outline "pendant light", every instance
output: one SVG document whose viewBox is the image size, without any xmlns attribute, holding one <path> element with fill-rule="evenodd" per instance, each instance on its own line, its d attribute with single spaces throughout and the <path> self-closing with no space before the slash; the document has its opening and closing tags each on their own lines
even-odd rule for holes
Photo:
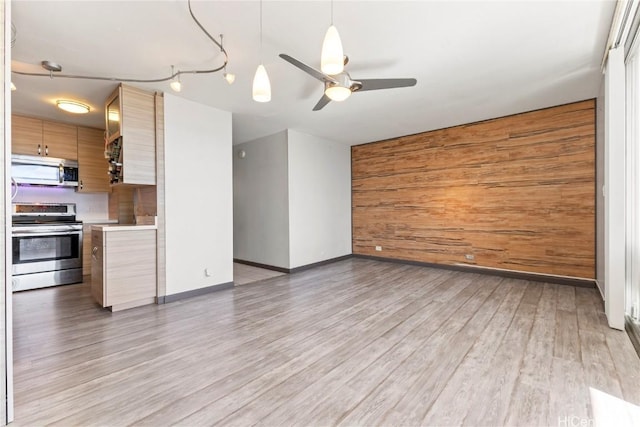
<svg viewBox="0 0 640 427">
<path fill-rule="evenodd" d="M 271 90 L 269 78 L 262 60 L 262 32 L 263 34 L 262 25 L 262 0 L 260 0 L 260 64 L 257 68 L 253 82 L 253 89 L 252 93 L 254 101 L 261 102 L 269 102 L 271 99 Z"/>
<path fill-rule="evenodd" d="M 336 75 L 342 73 L 344 69 L 344 55 L 341 40 L 337 29 L 333 24 L 333 0 L 331 0 L 331 24 L 326 33 L 323 43 L 321 55 L 321 69 L 325 74 L 332 75 Z"/>
<path fill-rule="evenodd" d="M 235 80 L 235 74 L 231 73 L 229 73 L 228 74 L 226 65 L 225 63 L 223 70 L 223 77 L 229 85 L 233 84 Z M 223 45 L 223 34 L 220 34 L 220 44 Z"/>
</svg>

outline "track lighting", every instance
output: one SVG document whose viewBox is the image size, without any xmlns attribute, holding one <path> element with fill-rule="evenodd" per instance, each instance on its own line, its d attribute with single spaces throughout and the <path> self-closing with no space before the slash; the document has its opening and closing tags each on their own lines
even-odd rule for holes
<svg viewBox="0 0 640 427">
<path fill-rule="evenodd" d="M 180 92 L 181 90 L 181 82 L 180 73 L 177 73 L 177 79 L 174 77 L 170 84 L 171 89 L 175 92 Z M 171 68 L 171 72 L 172 76 L 176 76 L 176 73 L 174 73 L 174 67 L 172 64 Z"/>
<path fill-rule="evenodd" d="M 226 80 L 229 85 L 233 84 L 235 80 L 235 74 L 229 73 L 227 73 L 226 69 L 226 65 L 223 71 L 223 76 L 225 80 Z"/>
<path fill-rule="evenodd" d="M 235 75 L 231 73 L 224 73 L 223 76 L 227 82 L 229 84 L 233 84 L 235 80 Z"/>
<path fill-rule="evenodd" d="M 51 61 L 42 61 L 41 65 L 48 72 L 44 73 L 38 73 L 18 71 L 12 70 L 12 73 L 25 76 L 36 77 L 64 78 L 75 79 L 95 80 L 117 82 L 142 83 L 157 83 L 161 82 L 172 81 L 170 85 L 173 90 L 177 91 L 181 90 L 180 77 L 183 74 L 203 74 L 214 73 L 222 70 L 226 67 L 228 60 L 228 55 L 222 44 L 222 37 L 219 43 L 201 24 L 193 13 L 191 5 L 191 0 L 187 1 L 189 12 L 193 21 L 216 47 L 220 49 L 224 56 L 224 63 L 217 67 L 209 69 L 199 69 L 179 70 L 174 74 L 173 69 L 170 76 L 155 78 L 142 79 L 125 77 L 111 76 L 81 75 L 63 74 L 61 65 Z M 176 77 L 178 77 L 177 82 L 172 82 Z M 14 35 L 16 32 L 12 30 Z"/>
</svg>

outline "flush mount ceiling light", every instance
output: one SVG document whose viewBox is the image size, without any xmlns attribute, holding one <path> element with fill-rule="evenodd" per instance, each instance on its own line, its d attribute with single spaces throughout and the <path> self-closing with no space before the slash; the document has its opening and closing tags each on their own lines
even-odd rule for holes
<svg viewBox="0 0 640 427">
<path fill-rule="evenodd" d="M 143 83 L 155 83 L 171 81 L 183 74 L 205 74 L 212 73 L 223 70 L 226 66 L 228 62 L 228 55 L 222 44 L 222 35 L 220 35 L 220 43 L 206 30 L 195 16 L 191 7 L 191 0 L 188 0 L 188 7 L 191 17 L 195 23 L 204 33 L 220 50 L 224 56 L 224 63 L 219 67 L 208 69 L 199 69 L 179 70 L 169 76 L 151 79 L 138 79 L 118 77 L 63 74 L 61 65 L 51 61 L 42 61 L 41 65 L 48 73 L 38 73 L 26 72 L 11 70 L 15 74 L 33 77 L 41 77 L 79 79 L 96 80 L 118 82 Z"/>
<path fill-rule="evenodd" d="M 90 111 L 90 107 L 87 105 L 76 101 L 66 100 L 57 100 L 56 103 L 57 107 L 65 111 L 76 114 L 85 114 Z"/>
<path fill-rule="evenodd" d="M 323 42 L 321 54 L 321 71 L 326 74 L 331 75 L 336 75 L 344 71 L 344 56 L 342 44 L 337 28 L 333 25 L 333 0 L 331 0 L 331 24 L 327 31 Z"/>
<path fill-rule="evenodd" d="M 253 86 L 252 95 L 254 100 L 258 102 L 269 102 L 271 99 L 271 90 L 269 78 L 262 60 L 262 20 L 262 0 L 260 0 L 260 65 L 257 67 L 253 82 Z"/>
</svg>

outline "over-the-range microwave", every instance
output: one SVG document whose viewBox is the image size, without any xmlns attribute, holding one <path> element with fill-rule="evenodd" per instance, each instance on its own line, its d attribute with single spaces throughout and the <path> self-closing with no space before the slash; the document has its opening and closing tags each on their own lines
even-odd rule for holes
<svg viewBox="0 0 640 427">
<path fill-rule="evenodd" d="M 11 175 L 13 179 L 18 185 L 25 184 L 41 185 L 62 186 L 70 186 L 74 187 L 78 186 L 78 165 L 77 161 L 39 156 L 19 155 L 13 154 L 12 158 Z"/>
</svg>

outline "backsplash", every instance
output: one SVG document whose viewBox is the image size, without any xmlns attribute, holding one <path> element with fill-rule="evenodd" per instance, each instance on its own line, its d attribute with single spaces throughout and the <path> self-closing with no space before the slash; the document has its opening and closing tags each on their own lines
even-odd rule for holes
<svg viewBox="0 0 640 427">
<path fill-rule="evenodd" d="M 84 221 L 101 221 L 108 218 L 108 193 L 94 193 L 90 194 L 82 193 L 77 193 L 73 188 L 63 187 L 27 186 L 20 186 L 16 197 L 12 202 L 31 203 L 75 203 L 77 211 L 77 219 Z"/>
</svg>

